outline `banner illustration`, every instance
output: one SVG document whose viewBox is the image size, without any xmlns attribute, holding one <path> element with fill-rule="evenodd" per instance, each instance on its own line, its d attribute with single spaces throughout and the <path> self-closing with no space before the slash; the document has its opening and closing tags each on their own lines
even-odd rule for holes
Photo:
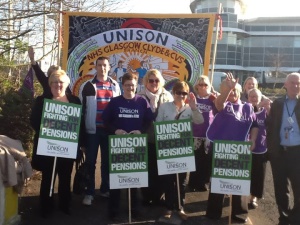
<svg viewBox="0 0 300 225">
<path fill-rule="evenodd" d="M 71 12 L 64 12 L 64 32 L 63 65 L 71 79 L 71 87 L 77 95 L 81 84 L 95 75 L 95 63 L 98 57 L 104 56 L 109 57 L 111 68 L 109 75 L 117 78 L 115 70 L 119 67 L 120 73 L 125 71 L 138 74 L 140 85 L 142 78 L 148 69 L 157 69 L 161 72 L 167 83 L 178 79 L 187 81 L 194 84 L 200 74 L 208 74 L 210 59 L 211 42 L 215 16 L 214 14 L 180 14 L 169 15 L 161 14 L 157 15 L 139 14 L 122 14 Z"/>
</svg>

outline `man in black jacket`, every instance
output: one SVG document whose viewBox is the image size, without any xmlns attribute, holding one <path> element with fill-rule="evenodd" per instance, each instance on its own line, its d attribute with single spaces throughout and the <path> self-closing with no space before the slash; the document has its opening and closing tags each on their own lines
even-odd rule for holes
<svg viewBox="0 0 300 225">
<path fill-rule="evenodd" d="M 286 89 L 286 96 L 275 100 L 272 105 L 269 116 L 267 119 L 267 143 L 271 166 L 273 175 L 275 192 L 276 204 L 277 202 L 279 213 L 279 225 L 293 225 L 300 224 L 300 175 L 299 177 L 300 165 L 299 161 L 300 157 L 300 134 L 299 130 L 300 124 L 300 102 L 299 98 L 300 88 L 300 73 L 292 73 L 287 76 L 284 86 Z M 290 190 L 289 192 L 290 183 L 294 196 L 294 207 L 290 209 Z"/>
</svg>

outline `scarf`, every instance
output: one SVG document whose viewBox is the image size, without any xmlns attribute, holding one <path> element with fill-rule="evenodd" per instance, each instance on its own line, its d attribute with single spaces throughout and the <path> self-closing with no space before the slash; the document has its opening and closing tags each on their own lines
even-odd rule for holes
<svg viewBox="0 0 300 225">
<path fill-rule="evenodd" d="M 155 112 L 157 108 L 160 95 L 162 92 L 162 88 L 158 89 L 159 90 L 155 93 L 150 92 L 147 88 L 145 88 L 145 92 L 147 97 L 150 101 L 150 104 L 152 112 Z"/>
</svg>

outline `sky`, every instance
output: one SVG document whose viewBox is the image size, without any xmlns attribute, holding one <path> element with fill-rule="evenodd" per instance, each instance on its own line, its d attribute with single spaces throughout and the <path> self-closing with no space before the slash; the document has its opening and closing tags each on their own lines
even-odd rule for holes
<svg viewBox="0 0 300 225">
<path fill-rule="evenodd" d="M 274 0 L 245 0 L 247 7 L 247 12 L 243 18 L 267 17 L 290 16 L 300 16 L 299 4 L 299 0 L 286 0 L 282 1 Z M 128 6 L 117 11 L 120 12 L 143 13 L 191 13 L 189 6 L 191 0 L 128 0 Z"/>
</svg>

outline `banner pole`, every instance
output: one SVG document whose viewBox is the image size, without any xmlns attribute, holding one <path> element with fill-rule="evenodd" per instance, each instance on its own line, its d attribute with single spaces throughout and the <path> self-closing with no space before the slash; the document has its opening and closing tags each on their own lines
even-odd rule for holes
<svg viewBox="0 0 300 225">
<path fill-rule="evenodd" d="M 214 74 L 215 62 L 217 50 L 218 39 L 219 33 L 220 19 L 221 18 L 217 18 L 216 29 L 215 41 L 214 43 L 213 56 L 211 64 L 212 65 L 211 67 L 211 71 L 210 82 L 212 86 L 213 83 L 213 78 Z M 221 13 L 222 7 L 222 3 L 219 3 L 218 13 L 218 17 Z"/>
<path fill-rule="evenodd" d="M 129 213 L 129 224 L 131 224 L 131 188 L 128 188 L 128 197 L 129 207 L 128 205 Z"/>
<path fill-rule="evenodd" d="M 54 161 L 52 174 L 51 183 L 49 196 L 51 197 L 52 196 L 53 188 L 54 179 L 55 175 L 55 171 L 56 167 L 57 157 L 54 157 Z"/>
<path fill-rule="evenodd" d="M 229 197 L 230 202 L 229 205 L 229 225 L 231 225 L 231 221 L 232 207 L 232 193 Z"/>
<path fill-rule="evenodd" d="M 58 47 L 57 64 L 59 66 L 61 66 L 61 56 L 62 40 L 62 16 L 63 4 L 61 0 L 59 4 L 59 8 L 60 7 L 59 11 L 59 15 L 58 28 L 59 28 L 58 31 L 59 32 L 58 37 Z"/>
<path fill-rule="evenodd" d="M 176 174 L 177 186 L 178 198 L 178 202 L 179 210 L 183 209 L 182 208 L 180 198 L 181 197 L 180 194 L 179 180 L 179 176 L 177 172 Z"/>
</svg>

